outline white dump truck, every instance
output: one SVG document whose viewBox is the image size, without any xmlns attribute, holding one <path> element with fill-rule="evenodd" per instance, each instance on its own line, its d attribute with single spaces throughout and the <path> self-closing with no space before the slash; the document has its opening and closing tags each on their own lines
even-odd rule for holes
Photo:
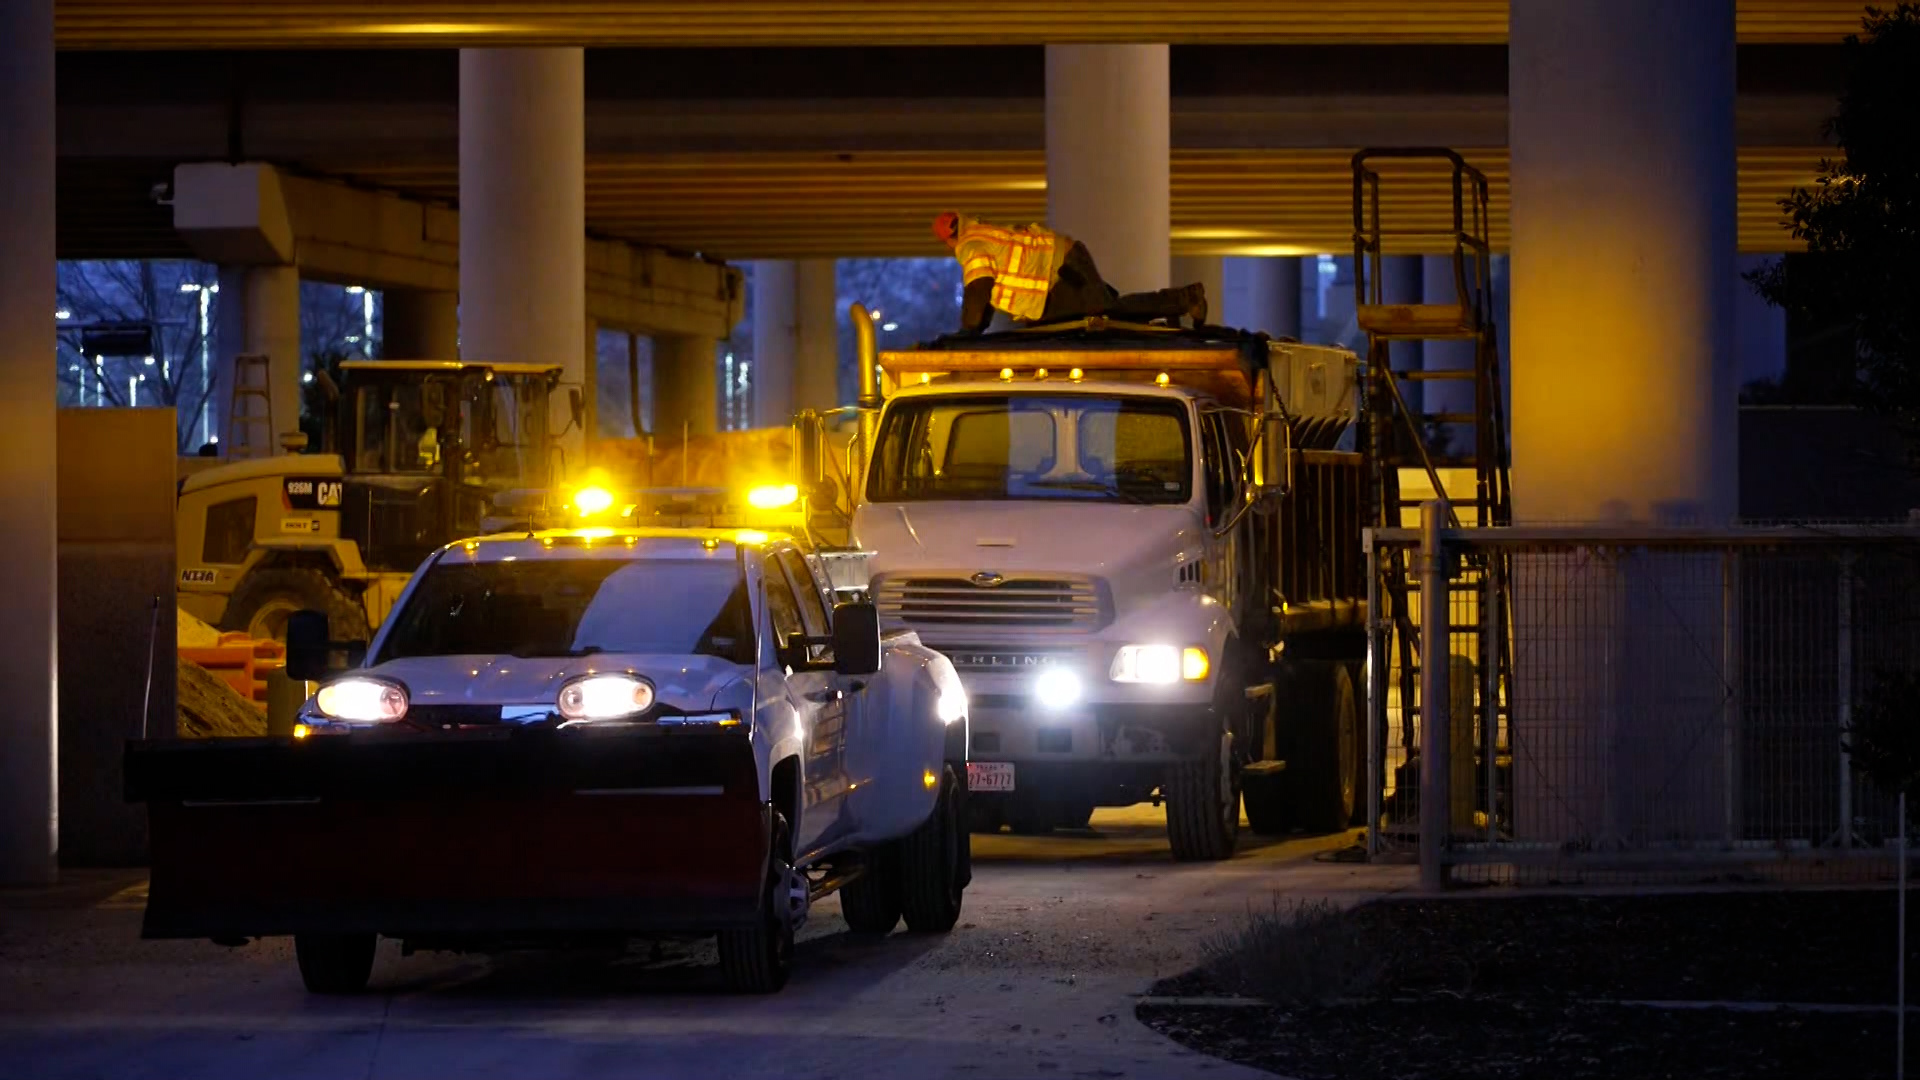
<svg viewBox="0 0 1920 1080">
<path fill-rule="evenodd" d="M 850 519 L 850 545 L 870 553 L 870 592 L 885 623 L 909 629 L 951 659 L 970 695 L 970 806 L 976 829 L 1044 830 L 1085 825 L 1095 807 L 1165 800 L 1172 850 L 1178 859 L 1223 859 L 1235 850 L 1243 795 L 1248 822 L 1257 832 L 1345 829 L 1353 820 L 1365 770 L 1357 688 L 1365 646 L 1364 492 L 1355 354 L 1214 327 L 1187 329 L 1091 321 L 948 339 L 881 355 L 862 334 L 861 449 Z"/>
</svg>

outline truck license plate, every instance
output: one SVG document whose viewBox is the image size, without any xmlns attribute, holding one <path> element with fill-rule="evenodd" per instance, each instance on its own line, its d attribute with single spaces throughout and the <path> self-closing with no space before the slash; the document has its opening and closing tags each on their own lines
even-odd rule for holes
<svg viewBox="0 0 1920 1080">
<path fill-rule="evenodd" d="M 1015 788 L 1015 765 L 1010 762 L 968 762 L 969 790 L 981 792 L 1012 792 Z"/>
</svg>

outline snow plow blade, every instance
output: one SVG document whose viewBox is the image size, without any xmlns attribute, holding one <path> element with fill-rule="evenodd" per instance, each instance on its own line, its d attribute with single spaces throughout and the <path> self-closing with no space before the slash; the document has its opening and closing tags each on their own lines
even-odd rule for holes
<svg viewBox="0 0 1920 1080">
<path fill-rule="evenodd" d="M 232 939 L 302 933 L 373 933 L 406 938 L 593 933 L 707 932 L 750 923 L 762 902 L 769 827 L 751 746 L 743 730 L 625 729 L 605 732 L 497 729 L 444 733 L 129 742 L 125 755 L 127 799 L 150 806 L 151 878 L 143 937 Z"/>
</svg>

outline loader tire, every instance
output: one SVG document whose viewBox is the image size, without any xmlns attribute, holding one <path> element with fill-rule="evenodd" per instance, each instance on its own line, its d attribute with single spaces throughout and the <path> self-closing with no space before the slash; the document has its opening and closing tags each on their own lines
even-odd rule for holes
<svg viewBox="0 0 1920 1080">
<path fill-rule="evenodd" d="M 371 974 L 377 945 L 377 935 L 371 933 L 295 935 L 296 962 L 308 992 L 329 995 L 353 994 L 364 990 Z"/>
<path fill-rule="evenodd" d="M 367 616 L 360 599 L 319 570 L 306 567 L 259 568 L 243 578 L 231 597 L 221 621 L 222 631 L 249 633 L 251 637 L 285 642 L 287 618 L 299 609 L 321 611 L 328 615 L 331 639 L 335 641 L 367 641 L 370 635 Z"/>
<path fill-rule="evenodd" d="M 745 994 L 768 994 L 781 990 L 790 977 L 794 947 L 794 932 L 788 892 L 791 875 L 789 830 L 784 814 L 774 813 L 770 839 L 766 891 L 761 910 L 751 927 L 722 931 L 717 938 L 723 981 L 729 991 Z"/>
<path fill-rule="evenodd" d="M 1289 725 L 1293 731 L 1292 750 L 1288 760 L 1286 788 L 1294 795 L 1293 816 L 1296 824 L 1309 833 L 1335 833 L 1349 828 L 1360 801 L 1360 780 L 1362 773 L 1359 709 L 1353 680 L 1346 663 L 1304 662 L 1297 676 Z"/>
<path fill-rule="evenodd" d="M 1233 758 L 1233 738 L 1230 732 L 1220 732 L 1218 750 L 1201 759 L 1181 762 L 1168 768 L 1165 790 L 1170 847 L 1176 861 L 1216 861 L 1231 858 L 1237 841 L 1240 815 L 1239 771 Z"/>
<path fill-rule="evenodd" d="M 840 889 L 842 914 L 850 930 L 856 934 L 881 936 L 891 933 L 900 921 L 902 904 L 899 864 L 896 854 L 888 846 L 870 854 L 866 870 Z"/>
<path fill-rule="evenodd" d="M 959 920 L 964 890 L 970 877 L 969 833 L 965 826 L 965 791 L 950 768 L 943 769 L 933 812 L 916 830 L 899 842 L 899 864 L 901 875 L 900 907 L 909 930 L 918 933 L 947 933 Z"/>
</svg>

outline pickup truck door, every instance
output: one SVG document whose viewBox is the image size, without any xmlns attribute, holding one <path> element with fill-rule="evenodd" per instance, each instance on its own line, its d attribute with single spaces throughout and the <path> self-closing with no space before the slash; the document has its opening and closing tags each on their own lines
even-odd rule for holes
<svg viewBox="0 0 1920 1080">
<path fill-rule="evenodd" d="M 795 650 L 808 661 L 785 675 L 786 694 L 805 728 L 801 784 L 801 820 L 792 823 L 796 850 L 805 855 L 835 841 L 850 828 L 846 813 L 849 784 L 845 756 L 848 704 L 833 670 L 813 667 L 821 661 L 825 646 L 803 646 Z M 814 590 L 796 590 L 776 554 L 767 554 L 763 567 L 769 618 L 778 642 L 798 641 L 813 635 L 803 615 L 803 596 Z"/>
<path fill-rule="evenodd" d="M 846 816 L 848 829 L 863 837 L 871 830 L 875 801 L 884 798 L 882 769 L 888 754 L 885 708 L 876 706 L 870 697 L 878 683 L 876 678 L 834 676 L 834 685 L 843 693 L 839 703 L 844 707 L 842 764 L 847 780 Z M 779 561 L 789 574 L 800 600 L 801 616 L 810 637 L 831 637 L 829 598 L 832 590 L 824 574 L 796 549 L 788 548 L 778 552 Z M 831 664 L 834 658 L 829 647 L 815 653 L 816 663 Z"/>
</svg>

